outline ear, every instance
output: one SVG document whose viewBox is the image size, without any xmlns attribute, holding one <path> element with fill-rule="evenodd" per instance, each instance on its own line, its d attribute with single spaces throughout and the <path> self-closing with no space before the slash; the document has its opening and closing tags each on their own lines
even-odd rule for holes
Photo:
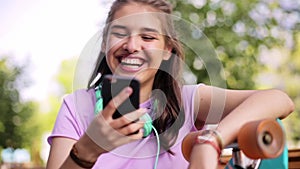
<svg viewBox="0 0 300 169">
<path fill-rule="evenodd" d="M 172 51 L 173 47 L 172 49 L 171 45 L 167 44 L 165 48 L 165 53 L 163 57 L 163 60 L 169 60 L 172 55 Z"/>
<path fill-rule="evenodd" d="M 106 53 L 106 45 L 103 41 L 101 44 L 101 52 Z"/>
</svg>

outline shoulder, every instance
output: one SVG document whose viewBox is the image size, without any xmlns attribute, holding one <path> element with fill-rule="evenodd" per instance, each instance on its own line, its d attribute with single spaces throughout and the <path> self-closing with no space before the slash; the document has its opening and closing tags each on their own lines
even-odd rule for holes
<svg viewBox="0 0 300 169">
<path fill-rule="evenodd" d="M 62 108 L 63 106 L 64 108 L 64 110 L 70 112 L 68 113 L 72 114 L 80 112 L 93 112 L 93 110 L 92 110 L 94 106 L 96 101 L 95 94 L 95 90 L 93 89 L 88 89 L 90 90 L 84 89 L 79 89 L 81 90 L 77 90 L 70 94 L 65 95 L 63 98 Z"/>
<path fill-rule="evenodd" d="M 206 86 L 204 84 L 200 83 L 201 84 L 189 85 L 184 85 L 182 88 L 181 94 L 182 96 L 182 101 L 184 108 L 186 112 L 194 112 L 195 104 L 195 100 L 199 99 L 198 98 L 198 91 L 202 86 Z"/>
<path fill-rule="evenodd" d="M 94 94 L 94 90 L 80 89 L 81 90 L 77 90 L 70 94 L 65 95 L 63 98 L 62 104 L 56 118 L 56 122 L 55 123 L 51 134 L 48 138 L 49 145 L 50 144 L 52 144 L 52 139 L 55 137 L 64 137 L 74 139 L 76 140 L 80 138 L 83 134 L 93 117 L 93 103 Z"/>
<path fill-rule="evenodd" d="M 94 102 L 95 98 L 95 93 L 94 89 L 81 89 L 77 90 L 72 93 L 68 94 L 63 97 L 63 101 L 66 103 L 78 103 L 78 101 L 83 101 L 83 100 L 91 102 Z"/>
<path fill-rule="evenodd" d="M 197 84 L 189 85 L 184 85 L 182 86 L 182 90 L 181 92 L 183 97 L 188 96 L 194 96 L 197 91 L 198 91 L 199 87 L 203 86 L 207 86 L 205 84 L 201 83 Z"/>
</svg>

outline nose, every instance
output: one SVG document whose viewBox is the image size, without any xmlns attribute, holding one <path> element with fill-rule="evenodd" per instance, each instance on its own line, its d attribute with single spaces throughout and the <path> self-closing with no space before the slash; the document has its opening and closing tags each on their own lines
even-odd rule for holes
<svg viewBox="0 0 300 169">
<path fill-rule="evenodd" d="M 124 49 L 130 53 L 134 53 L 140 50 L 141 46 L 140 42 L 139 41 L 138 36 L 131 36 L 129 37 L 128 37 L 127 41 L 124 43 L 123 48 Z"/>
</svg>

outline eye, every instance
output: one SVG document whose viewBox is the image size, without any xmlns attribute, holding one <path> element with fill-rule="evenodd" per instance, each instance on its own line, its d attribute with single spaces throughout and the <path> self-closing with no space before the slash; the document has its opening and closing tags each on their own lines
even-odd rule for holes
<svg viewBox="0 0 300 169">
<path fill-rule="evenodd" d="M 155 36 L 149 35 L 141 35 L 142 39 L 146 41 L 149 41 L 157 39 Z"/>
<path fill-rule="evenodd" d="M 111 34 L 116 37 L 119 38 L 124 38 L 128 36 L 126 33 L 116 32 L 112 32 Z"/>
</svg>

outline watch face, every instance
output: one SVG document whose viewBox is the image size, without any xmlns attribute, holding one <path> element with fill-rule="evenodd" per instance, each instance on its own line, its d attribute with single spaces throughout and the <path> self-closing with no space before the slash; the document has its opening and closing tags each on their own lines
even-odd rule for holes
<svg viewBox="0 0 300 169">
<path fill-rule="evenodd" d="M 213 141 L 213 137 L 211 136 L 205 135 L 203 136 L 201 135 L 197 137 L 197 138 L 199 142 L 199 143 L 207 141 Z"/>
</svg>

